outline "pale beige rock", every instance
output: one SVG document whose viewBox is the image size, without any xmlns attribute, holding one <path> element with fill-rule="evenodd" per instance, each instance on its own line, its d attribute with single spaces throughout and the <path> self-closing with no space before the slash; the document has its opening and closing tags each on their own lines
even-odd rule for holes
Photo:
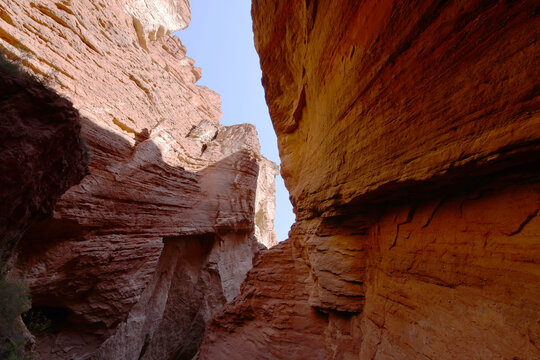
<svg viewBox="0 0 540 360">
<path fill-rule="evenodd" d="M 278 241 L 276 233 L 273 230 L 273 225 L 275 217 L 275 210 L 276 206 L 275 199 L 275 178 L 279 171 L 278 166 L 273 162 L 263 158 L 259 163 L 260 168 L 257 186 L 257 190 L 255 204 L 255 235 L 258 240 L 268 248 L 276 245 Z"/>
<path fill-rule="evenodd" d="M 172 32 L 186 28 L 190 20 L 190 6 L 188 0 L 131 0 L 125 2 L 124 6 L 127 13 L 133 17 L 134 24 L 140 24 L 140 30 L 142 30 L 141 37 L 146 37 L 149 41 L 154 41 L 165 35 L 170 35 Z"/>
</svg>

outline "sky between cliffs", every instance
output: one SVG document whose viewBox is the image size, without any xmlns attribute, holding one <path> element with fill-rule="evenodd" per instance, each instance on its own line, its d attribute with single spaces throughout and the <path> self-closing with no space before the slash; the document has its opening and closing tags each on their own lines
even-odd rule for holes
<svg viewBox="0 0 540 360">
<path fill-rule="evenodd" d="M 280 163 L 276 136 L 273 129 L 264 97 L 264 91 L 260 80 L 262 76 L 259 63 L 259 58 L 254 48 L 251 13 L 251 0 L 236 0 L 232 1 L 216 0 L 191 0 L 191 23 L 187 29 L 175 33 L 187 48 L 187 55 L 196 60 L 196 66 L 203 68 L 203 75 L 197 84 L 207 86 L 221 95 L 223 116 L 220 122 L 225 125 L 244 123 L 251 123 L 256 125 L 263 155 L 276 163 Z M 276 179 L 276 217 L 274 226 L 279 242 L 288 238 L 288 232 L 294 220 L 294 216 L 287 191 L 282 179 L 279 175 Z"/>
</svg>

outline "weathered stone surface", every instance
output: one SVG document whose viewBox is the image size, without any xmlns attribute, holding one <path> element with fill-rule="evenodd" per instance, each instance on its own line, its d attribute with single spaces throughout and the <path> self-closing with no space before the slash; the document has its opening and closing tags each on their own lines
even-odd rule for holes
<svg viewBox="0 0 540 360">
<path fill-rule="evenodd" d="M 399 206 L 372 206 L 375 216 L 363 214 L 311 220 L 296 224 L 291 238 L 263 255 L 244 283 L 241 295 L 217 317 L 207 331 L 200 359 L 240 359 L 248 357 L 260 359 L 350 359 L 400 359 L 511 358 L 530 359 L 538 357 L 538 315 L 540 286 L 537 261 L 540 251 L 538 243 L 540 188 L 537 184 L 522 184 L 503 187 L 494 183 L 486 187 L 450 197 L 439 195 L 432 199 Z"/>
<path fill-rule="evenodd" d="M 15 247 L 24 232 L 32 223 L 51 216 L 57 200 L 66 190 L 80 181 L 87 172 L 87 154 L 80 136 L 80 117 L 78 112 L 69 101 L 63 98 L 34 78 L 22 72 L 17 65 L 8 62 L 0 53 L 0 175 L 0 241 L 0 276 L 12 266 Z"/>
<path fill-rule="evenodd" d="M 25 69 L 47 80 L 58 93 L 70 99 L 83 116 L 82 131 L 91 150 L 90 174 L 63 196 L 55 206 L 53 219 L 34 225 L 25 236 L 17 267 L 27 278 L 31 288 L 34 306 L 50 309 L 62 308 L 66 316 L 58 332 L 38 339 L 37 347 L 40 357 L 45 359 L 100 358 L 174 358 L 179 351 L 191 354 L 201 340 L 205 321 L 236 295 L 254 257 L 263 245 L 270 246 L 276 242 L 272 227 L 274 212 L 274 179 L 278 167 L 261 156 L 255 127 L 247 124 L 225 127 L 220 125 L 220 98 L 213 91 L 195 84 L 201 75 L 178 38 L 169 37 L 170 32 L 187 26 L 190 15 L 187 1 L 160 0 L 144 1 L 36 1 L 0 1 L 0 47 L 9 57 L 22 59 Z M 185 242 L 194 242 L 203 241 L 200 258 L 188 260 L 192 250 Z M 172 328 L 175 335 L 164 347 L 163 338 Z M 177 305 L 186 302 L 182 312 L 174 310 Z"/>
<path fill-rule="evenodd" d="M 539 63 L 536 42 L 539 36 L 538 4 L 534 1 L 524 1 L 519 4 L 475 1 L 466 3 L 430 1 L 419 4 L 408 1 L 397 2 L 295 1 L 280 3 L 273 1 L 254 1 L 253 8 L 256 46 L 260 54 L 265 88 L 271 116 L 278 134 L 283 174 L 297 211 L 306 215 L 321 212 L 371 194 L 417 181 L 425 181 L 466 165 L 479 166 L 490 164 L 509 154 L 531 149 L 539 136 L 537 73 Z"/>
<path fill-rule="evenodd" d="M 324 343 L 320 343 L 327 317 L 308 304 L 309 288 L 305 286 L 310 280 L 309 268 L 302 260 L 297 247 L 293 246 L 290 239 L 281 243 L 264 253 L 242 286 L 242 293 L 215 318 L 207 329 L 205 337 L 205 343 L 201 349 L 200 359 L 243 359 L 254 358 L 259 359 L 320 358 L 320 354 L 324 354 Z"/>
<path fill-rule="evenodd" d="M 259 163 L 260 166 L 255 204 L 256 209 L 255 218 L 255 235 L 259 242 L 269 248 L 277 244 L 278 242 L 277 236 L 273 229 L 275 215 L 276 199 L 275 178 L 279 171 L 279 167 L 274 163 L 268 159 L 262 158 Z"/>
<path fill-rule="evenodd" d="M 538 66 L 539 10 L 537 2 L 426 1 L 421 3 L 385 1 L 292 1 L 254 0 L 252 9 L 256 46 L 260 55 L 267 101 L 278 138 L 284 179 L 292 197 L 297 218 L 289 239 L 263 254 L 243 285 L 241 294 L 212 321 L 200 351 L 200 359 L 540 359 L 540 220 L 539 149 L 540 127 Z"/>
<path fill-rule="evenodd" d="M 163 36 L 153 42 L 153 31 L 162 27 L 168 32 L 184 28 L 189 21 L 189 13 L 182 1 L 157 0 L 147 1 L 134 0 L 92 1 L 60 1 L 54 2 L 43 0 L 7 1 L 3 0 L 0 4 L 2 11 L 0 36 L 3 52 L 24 59 L 26 67 L 33 72 L 49 79 L 54 89 L 69 97 L 81 114 L 99 125 L 119 134 L 133 145 L 134 141 L 130 133 L 140 132 L 145 128 L 153 134 L 162 129 L 176 139 L 184 137 L 189 130 L 203 120 L 218 121 L 220 114 L 220 97 L 206 87 L 195 86 L 194 81 L 201 77 L 201 70 L 193 66 L 194 61 L 185 56 L 186 49 L 177 37 Z M 169 4 L 176 4 L 180 12 L 164 12 Z M 148 13 L 155 8 L 164 9 L 157 12 Z"/>
<path fill-rule="evenodd" d="M 154 277 L 136 305 L 132 309 L 127 320 L 119 326 L 114 335 L 107 339 L 96 353 L 93 358 L 102 360 L 107 359 L 191 359 L 197 352 L 205 330 L 205 325 L 223 305 L 239 293 L 239 284 L 244 280 L 246 272 L 252 267 L 251 258 L 258 250 L 257 246 L 252 249 L 245 247 L 245 236 L 240 235 L 217 238 L 212 235 L 175 237 L 166 239 Z M 258 243 L 253 239 L 254 246 Z"/>
</svg>

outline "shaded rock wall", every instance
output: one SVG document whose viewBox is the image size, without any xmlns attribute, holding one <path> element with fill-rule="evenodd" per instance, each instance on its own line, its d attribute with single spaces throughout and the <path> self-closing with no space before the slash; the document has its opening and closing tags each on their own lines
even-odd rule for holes
<svg viewBox="0 0 540 360">
<path fill-rule="evenodd" d="M 68 100 L 63 98 L 34 78 L 21 71 L 17 65 L 7 61 L 0 53 L 0 175 L 0 241 L 0 275 L 4 274 L 13 264 L 15 247 L 23 234 L 31 224 L 51 216 L 57 200 L 66 190 L 80 181 L 87 172 L 87 153 L 80 135 L 80 115 Z"/>
<path fill-rule="evenodd" d="M 82 132 L 91 151 L 90 174 L 61 198 L 54 209 L 53 219 L 36 224 L 28 231 L 21 245 L 17 268 L 28 279 L 35 307 L 61 310 L 66 316 L 55 332 L 38 338 L 37 353 L 43 359 L 100 358 L 174 358 L 181 353 L 191 354 L 201 340 L 204 322 L 239 292 L 239 287 L 259 250 L 277 242 L 272 227 L 274 215 L 274 180 L 278 167 L 261 156 L 255 127 L 247 124 L 225 127 L 220 125 L 220 98 L 213 91 L 195 84 L 201 74 L 179 39 L 168 35 L 188 25 L 190 15 L 187 1 L 38 1 L 0 1 L 0 47 L 10 57 L 20 59 L 27 70 L 44 79 L 61 95 L 71 100 L 82 116 Z M 187 259 L 199 246 L 201 254 L 192 265 Z M 163 347 L 163 337 L 173 328 L 175 336 Z M 186 303 L 181 313 L 174 310 L 179 302 Z"/>
<path fill-rule="evenodd" d="M 540 220 L 539 149 L 540 131 L 538 66 L 539 10 L 537 2 L 425 1 L 290 1 L 254 0 L 252 9 L 256 46 L 260 56 L 266 97 L 279 143 L 283 175 L 292 198 L 297 218 L 288 239 L 262 256 L 243 285 L 241 294 L 208 327 L 200 354 L 200 359 L 488 359 L 534 359 L 540 357 Z"/>
<path fill-rule="evenodd" d="M 33 338 L 24 326 L 20 316 L 22 312 L 28 310 L 29 304 L 28 289 L 23 279 L 10 273 L 16 259 L 16 248 L 22 236 L 28 228 L 37 222 L 51 217 L 55 205 L 59 197 L 72 186 L 78 183 L 88 172 L 88 153 L 81 135 L 80 114 L 68 100 L 60 96 L 37 79 L 25 73 L 20 69 L 19 65 L 6 60 L 0 52 L 0 313 L 0 358 L 23 358 L 25 350 L 25 345 L 32 346 Z"/>
</svg>

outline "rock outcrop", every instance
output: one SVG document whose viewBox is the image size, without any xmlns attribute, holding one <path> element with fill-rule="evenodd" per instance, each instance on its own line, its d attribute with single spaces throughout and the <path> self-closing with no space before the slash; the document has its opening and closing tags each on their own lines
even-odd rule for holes
<svg viewBox="0 0 540 360">
<path fill-rule="evenodd" d="M 186 27 L 190 18 L 188 1 L 169 0 L 60 1 L 8 1 L 0 0 L 0 47 L 9 57 L 19 59 L 28 71 L 44 79 L 61 95 L 69 99 L 82 115 L 82 131 L 91 152 L 90 174 L 61 197 L 54 209 L 53 218 L 30 227 L 21 244 L 16 268 L 27 278 L 32 294 L 34 310 L 53 320 L 54 330 L 38 338 L 36 350 L 41 359 L 159 359 L 190 358 L 195 354 L 202 339 L 205 322 L 240 292 L 240 286 L 260 249 L 277 243 L 272 227 L 274 213 L 274 182 L 277 166 L 261 156 L 255 127 L 247 124 L 225 127 L 218 124 L 221 115 L 219 96 L 208 88 L 195 85 L 201 74 L 179 39 L 170 36 L 171 32 Z"/>
<path fill-rule="evenodd" d="M 77 184 L 87 174 L 88 154 L 80 134 L 80 115 L 70 102 L 60 96 L 37 79 L 22 71 L 18 65 L 5 59 L 0 52 L 0 267 L 0 359 L 24 358 L 25 348 L 31 348 L 33 341 L 32 335 L 25 329 L 20 314 L 29 309 L 29 300 L 28 289 L 23 280 L 10 273 L 16 258 L 17 245 L 26 230 L 37 222 L 51 217 L 55 204 L 60 196 L 73 185 Z"/>
<path fill-rule="evenodd" d="M 30 225 L 51 216 L 57 200 L 66 190 L 80 181 L 87 172 L 87 153 L 80 135 L 80 115 L 70 102 L 60 96 L 33 77 L 21 71 L 18 65 L 7 61 L 0 53 L 0 175 L 0 242 L 0 276 L 4 275 L 12 266 L 14 259 L 14 251 L 20 238 Z"/>
<path fill-rule="evenodd" d="M 540 20 L 538 2 L 432 1 L 297 1 L 254 0 L 252 9 L 256 47 L 260 56 L 267 102 L 278 137 L 284 180 L 290 192 L 297 218 L 289 239 L 264 254 L 249 274 L 240 295 L 212 321 L 200 351 L 200 359 L 540 359 L 540 170 L 539 54 Z"/>
</svg>

